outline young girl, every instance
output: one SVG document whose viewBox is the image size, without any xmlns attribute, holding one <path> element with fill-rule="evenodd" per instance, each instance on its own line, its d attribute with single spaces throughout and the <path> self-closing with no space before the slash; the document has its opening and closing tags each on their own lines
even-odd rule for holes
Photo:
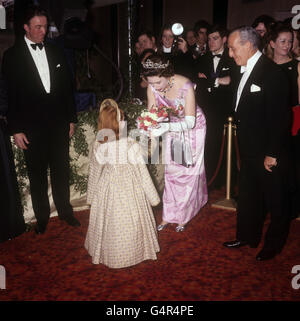
<svg viewBox="0 0 300 321">
<path fill-rule="evenodd" d="M 93 147 L 89 173 L 87 196 L 87 202 L 91 205 L 89 225 L 85 242 L 85 246 L 92 258 L 92 263 L 97 264 L 101 263 L 111 268 L 122 268 L 135 265 L 147 259 L 157 260 L 156 252 L 160 252 L 157 238 L 156 225 L 151 206 L 157 206 L 160 200 L 145 164 L 138 145 L 132 138 L 122 137 L 120 130 L 124 119 L 123 111 L 119 109 L 115 100 L 105 99 L 101 105 L 99 114 L 98 125 L 99 132 Z"/>
</svg>

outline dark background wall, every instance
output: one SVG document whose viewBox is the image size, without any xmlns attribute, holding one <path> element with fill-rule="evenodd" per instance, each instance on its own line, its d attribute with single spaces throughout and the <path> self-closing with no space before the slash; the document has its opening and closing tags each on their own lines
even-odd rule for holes
<svg viewBox="0 0 300 321">
<path fill-rule="evenodd" d="M 86 20 L 95 35 L 95 42 L 106 55 L 121 68 L 124 78 L 128 77 L 129 56 L 128 19 L 129 7 L 131 8 L 132 38 L 132 44 L 134 44 L 135 36 L 140 29 L 149 29 L 158 35 L 163 24 L 168 23 L 181 22 L 186 29 L 191 28 L 197 20 L 204 19 L 211 23 L 222 23 L 230 29 L 239 25 L 246 24 L 250 25 L 257 16 L 263 14 L 268 14 L 277 19 L 282 19 L 292 15 L 291 10 L 293 6 L 297 4 L 298 0 L 171 0 L 57 0 L 39 0 L 40 4 L 46 8 L 59 29 L 61 31 L 65 19 L 69 16 L 79 16 Z M 109 62 L 100 55 L 91 58 L 92 67 L 96 75 L 104 86 L 116 81 L 117 75 Z M 12 30 L 0 31 L 0 60 L 3 51 L 13 43 L 14 35 Z M 21 14 L 24 6 L 34 0 L 15 0 L 15 15 Z"/>
<path fill-rule="evenodd" d="M 251 24 L 256 17 L 262 14 L 272 15 L 276 20 L 282 20 L 293 15 L 291 12 L 292 7 L 297 4 L 300 4 L 299 0 L 228 0 L 227 27 L 230 29 L 240 25 L 247 25 Z"/>
</svg>

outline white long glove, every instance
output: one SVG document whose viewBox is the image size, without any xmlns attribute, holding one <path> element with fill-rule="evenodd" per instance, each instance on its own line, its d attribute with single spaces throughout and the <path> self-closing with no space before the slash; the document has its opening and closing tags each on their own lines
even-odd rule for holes
<svg viewBox="0 0 300 321">
<path fill-rule="evenodd" d="M 160 136 L 169 131 L 169 125 L 171 124 L 167 123 L 160 123 L 160 127 L 159 128 L 155 128 L 151 130 L 151 136 L 156 137 Z"/>
<path fill-rule="evenodd" d="M 151 135 L 155 137 L 160 136 L 169 131 L 173 131 L 180 132 L 189 129 L 193 128 L 195 125 L 195 116 L 185 116 L 185 120 L 181 122 L 163 123 L 160 124 L 160 127 L 151 131 Z"/>
<path fill-rule="evenodd" d="M 185 117 L 184 121 L 180 122 L 175 122 L 169 123 L 170 127 L 169 126 L 169 131 L 173 131 L 180 132 L 188 129 L 192 129 L 195 125 L 195 116 L 185 116 Z"/>
</svg>

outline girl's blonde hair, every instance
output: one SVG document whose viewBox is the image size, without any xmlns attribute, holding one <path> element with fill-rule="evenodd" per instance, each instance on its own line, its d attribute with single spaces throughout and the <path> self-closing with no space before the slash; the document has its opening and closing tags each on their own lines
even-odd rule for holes
<svg viewBox="0 0 300 321">
<path fill-rule="evenodd" d="M 124 120 L 124 113 L 123 111 L 119 109 L 118 104 L 112 99 L 106 99 L 101 103 L 100 107 L 98 121 L 98 130 L 107 129 L 111 129 L 115 133 L 115 137 L 118 141 L 120 135 L 119 130 L 119 122 L 123 120 Z M 105 138 L 104 136 L 104 141 L 100 143 L 103 143 L 112 140 L 112 136 L 111 139 L 107 135 Z"/>
</svg>

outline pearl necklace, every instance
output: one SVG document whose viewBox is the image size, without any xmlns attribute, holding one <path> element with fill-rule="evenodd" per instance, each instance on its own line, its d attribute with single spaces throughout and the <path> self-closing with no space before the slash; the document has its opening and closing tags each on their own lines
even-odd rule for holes
<svg viewBox="0 0 300 321">
<path fill-rule="evenodd" d="M 171 77 L 168 81 L 168 82 L 167 86 L 165 90 L 163 90 L 163 97 L 166 98 L 167 91 L 168 93 L 174 85 L 174 77 Z M 171 83 L 170 81 L 171 78 Z"/>
</svg>

